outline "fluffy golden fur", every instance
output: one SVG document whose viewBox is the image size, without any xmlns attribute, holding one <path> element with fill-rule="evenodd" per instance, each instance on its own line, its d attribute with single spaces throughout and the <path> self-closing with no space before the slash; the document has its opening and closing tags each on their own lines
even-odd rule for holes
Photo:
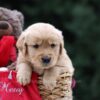
<svg viewBox="0 0 100 100">
<path fill-rule="evenodd" d="M 22 33 L 17 42 L 17 46 L 19 51 L 17 63 L 17 79 L 20 84 L 25 85 L 30 83 L 31 79 L 32 70 L 40 74 L 43 74 L 43 82 L 44 84 L 47 88 L 52 90 L 56 85 L 56 80 L 59 75 L 60 74 L 64 72 L 68 72 L 72 76 L 74 72 L 74 69 L 71 61 L 67 54 L 65 49 L 64 48 L 64 43 L 62 33 L 61 31 L 57 29 L 53 26 L 47 23 L 37 23 L 30 26 Z M 51 61 L 46 60 L 46 63 L 43 62 L 43 58 L 46 58 L 50 58 L 49 60 Z"/>
</svg>

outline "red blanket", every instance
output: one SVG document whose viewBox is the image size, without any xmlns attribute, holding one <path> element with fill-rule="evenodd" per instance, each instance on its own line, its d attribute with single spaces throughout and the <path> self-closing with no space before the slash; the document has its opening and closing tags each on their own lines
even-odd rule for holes
<svg viewBox="0 0 100 100">
<path fill-rule="evenodd" d="M 39 93 L 37 84 L 38 76 L 37 74 L 33 72 L 32 76 L 32 80 L 30 84 L 26 86 L 22 86 L 17 82 L 16 77 L 16 72 L 12 71 L 8 72 L 10 71 L 5 71 L 7 72 L 0 72 L 0 100 L 42 100 Z"/>
<path fill-rule="evenodd" d="M 11 59 L 16 60 L 16 51 L 14 50 L 17 50 L 13 48 L 16 48 L 14 46 L 16 42 L 14 36 L 3 36 L 0 40 L 0 67 L 5 66 L 7 66 L 9 62 Z"/>
</svg>

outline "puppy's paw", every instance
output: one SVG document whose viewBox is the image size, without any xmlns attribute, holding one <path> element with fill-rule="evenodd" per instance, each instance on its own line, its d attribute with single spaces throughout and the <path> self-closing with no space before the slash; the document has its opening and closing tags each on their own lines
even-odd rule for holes
<svg viewBox="0 0 100 100">
<path fill-rule="evenodd" d="M 30 83 L 31 81 L 31 76 L 29 72 L 18 72 L 17 75 L 17 79 L 18 83 L 19 83 L 24 86 Z"/>
<path fill-rule="evenodd" d="M 46 89 L 53 90 L 56 86 L 56 79 L 55 79 L 51 77 L 47 77 L 49 78 L 44 77 L 43 80 L 43 84 L 45 85 Z"/>
</svg>

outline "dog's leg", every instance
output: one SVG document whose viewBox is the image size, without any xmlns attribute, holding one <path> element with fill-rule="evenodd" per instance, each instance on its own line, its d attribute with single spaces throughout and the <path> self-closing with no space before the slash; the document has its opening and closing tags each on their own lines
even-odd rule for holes
<svg viewBox="0 0 100 100">
<path fill-rule="evenodd" d="M 25 63 L 21 63 L 17 65 L 17 81 L 22 85 L 26 85 L 30 83 L 31 79 L 32 70 L 31 66 L 28 65 L 30 64 Z"/>
<path fill-rule="evenodd" d="M 53 67 L 53 68 L 46 70 L 45 70 L 43 78 L 43 83 L 46 87 L 46 88 L 51 90 L 56 86 L 56 82 L 57 78 L 58 77 L 60 73 L 60 69 L 57 67 Z"/>
</svg>

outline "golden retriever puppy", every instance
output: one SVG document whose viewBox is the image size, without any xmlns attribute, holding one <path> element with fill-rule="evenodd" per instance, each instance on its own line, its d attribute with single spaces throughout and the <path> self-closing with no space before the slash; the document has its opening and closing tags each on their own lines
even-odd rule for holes
<svg viewBox="0 0 100 100">
<path fill-rule="evenodd" d="M 56 85 L 56 81 L 60 74 L 66 72 L 70 73 L 71 77 L 73 75 L 74 71 L 74 69 L 70 59 L 67 54 L 66 50 L 64 48 L 64 43 L 62 33 L 61 31 L 57 29 L 53 26 L 47 23 L 37 23 L 30 26 L 22 33 L 17 42 L 17 46 L 19 51 L 18 55 L 17 64 L 17 80 L 20 84 L 25 85 L 29 84 L 31 80 L 31 75 L 33 70 L 38 73 L 41 74 L 43 74 L 43 83 L 46 87 L 47 88 L 52 90 Z M 63 100 L 65 100 L 64 98 Z"/>
</svg>

